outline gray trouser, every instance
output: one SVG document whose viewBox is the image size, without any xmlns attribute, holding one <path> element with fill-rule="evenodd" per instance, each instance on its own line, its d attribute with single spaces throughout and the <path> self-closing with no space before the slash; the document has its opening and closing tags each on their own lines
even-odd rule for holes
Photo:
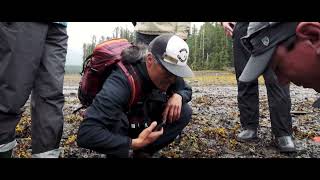
<svg viewBox="0 0 320 180">
<path fill-rule="evenodd" d="M 1 22 L 0 25 L 0 145 L 14 141 L 15 137 L 15 128 L 19 121 L 22 113 L 21 109 L 28 99 L 31 92 L 32 139 L 32 153 L 35 154 L 57 149 L 59 146 L 63 128 L 63 114 L 62 110 L 64 103 L 63 87 L 65 59 L 66 59 L 68 35 L 64 26 L 51 23 L 43 23 L 23 22 L 5 23 Z"/>
<path fill-rule="evenodd" d="M 240 119 L 242 127 L 247 128 L 257 128 L 259 125 L 259 101 L 258 80 L 248 83 L 239 82 L 238 79 L 242 72 L 246 64 L 250 57 L 250 53 L 244 49 L 240 42 L 240 38 L 246 35 L 248 23 L 238 22 L 235 27 L 233 36 L 234 42 L 234 62 L 238 86 L 238 106 L 240 113 Z M 265 81 L 267 92 L 269 107 L 272 131 L 275 136 L 283 136 L 292 134 L 292 121 L 290 113 L 291 107 L 291 102 L 290 98 L 289 85 L 285 86 L 281 86 L 278 82 L 276 77 L 274 73 L 271 69 L 267 69 L 265 73 L 263 74 Z"/>
</svg>

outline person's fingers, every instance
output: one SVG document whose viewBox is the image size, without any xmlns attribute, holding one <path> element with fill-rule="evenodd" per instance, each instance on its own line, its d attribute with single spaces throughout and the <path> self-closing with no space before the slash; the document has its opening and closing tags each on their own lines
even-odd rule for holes
<svg viewBox="0 0 320 180">
<path fill-rule="evenodd" d="M 172 111 L 173 111 L 172 123 L 173 122 L 176 120 L 177 116 L 177 106 L 174 106 Z"/>
<path fill-rule="evenodd" d="M 228 37 L 232 37 L 232 35 L 233 33 L 227 30 L 226 29 L 225 33 Z"/>
<path fill-rule="evenodd" d="M 163 126 L 160 131 L 158 131 L 160 137 L 163 133 L 164 131 L 164 130 Z"/>
<path fill-rule="evenodd" d="M 232 32 L 234 30 L 229 26 L 227 26 L 226 29 L 228 32 Z"/>
<path fill-rule="evenodd" d="M 225 29 L 225 32 L 226 36 L 231 37 L 232 36 L 232 32 L 228 31 L 230 30 Z"/>
<path fill-rule="evenodd" d="M 164 119 L 168 119 L 167 115 L 168 117 L 169 106 L 167 105 L 162 115 L 164 118 Z"/>
<path fill-rule="evenodd" d="M 153 131 L 153 132 L 149 134 L 148 138 L 150 143 L 151 143 L 158 139 L 163 133 L 163 128 L 162 126 L 161 130 L 157 131 Z"/>
<path fill-rule="evenodd" d="M 148 128 L 147 128 L 143 131 L 147 131 L 145 132 L 148 136 L 151 132 L 152 134 L 153 129 L 156 127 L 157 123 L 156 121 L 153 121 Z"/>
<path fill-rule="evenodd" d="M 180 117 L 181 107 L 179 106 L 177 106 L 176 111 L 176 116 L 175 120 L 178 120 Z"/>
<path fill-rule="evenodd" d="M 156 136 L 154 137 L 161 136 L 163 133 L 163 127 L 158 131 L 156 131 L 152 132 L 152 136 Z"/>
<path fill-rule="evenodd" d="M 163 114 L 163 118 L 164 116 L 165 118 L 169 123 L 169 116 L 168 118 L 169 115 L 170 107 L 168 104 Z"/>
<path fill-rule="evenodd" d="M 151 137 L 156 138 L 157 138 L 163 134 L 163 128 L 162 126 L 161 130 L 152 132 L 150 135 Z"/>
<path fill-rule="evenodd" d="M 168 116 L 170 124 L 171 122 L 172 124 L 174 117 L 174 110 L 175 110 L 174 106 L 171 106 L 169 113 L 168 111 L 169 116 Z"/>
</svg>

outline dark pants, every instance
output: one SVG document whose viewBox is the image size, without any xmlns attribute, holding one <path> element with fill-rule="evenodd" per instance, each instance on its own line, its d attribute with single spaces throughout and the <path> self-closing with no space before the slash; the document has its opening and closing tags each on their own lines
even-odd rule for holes
<svg viewBox="0 0 320 180">
<path fill-rule="evenodd" d="M 242 72 L 246 64 L 250 57 L 250 53 L 244 49 L 240 42 L 240 38 L 246 35 L 248 24 L 247 22 L 238 22 L 235 27 L 233 36 L 234 42 L 233 46 L 234 50 L 234 62 L 237 80 L 238 90 L 238 106 L 240 113 L 240 118 L 241 124 L 243 128 L 249 128 L 254 129 L 259 126 L 259 101 L 258 80 L 248 83 L 239 82 L 238 79 Z M 273 71 L 269 67 L 264 74 L 263 74 L 267 90 L 268 101 L 269 105 L 270 116 L 272 129 L 273 134 L 277 137 L 279 136 L 292 135 L 292 121 L 290 113 L 291 107 L 291 102 L 290 98 L 289 85 L 285 86 L 281 86 L 278 82 L 276 77 Z"/>
<path fill-rule="evenodd" d="M 179 119 L 173 123 L 169 124 L 166 124 L 164 127 L 164 132 L 162 136 L 153 143 L 147 146 L 140 150 L 138 151 L 142 151 L 152 155 L 153 154 L 166 146 L 175 140 L 175 139 L 182 131 L 187 125 L 190 121 L 191 119 L 192 111 L 191 107 L 188 104 L 184 104 L 181 109 L 181 115 Z M 135 138 L 137 137 L 133 137 L 131 138 Z"/>
<path fill-rule="evenodd" d="M 0 145 L 8 143 L 15 139 L 15 128 L 20 120 L 22 112 L 21 109 L 28 99 L 31 92 L 32 139 L 32 153 L 35 154 L 44 152 L 58 148 L 63 130 L 63 114 L 62 110 L 64 103 L 63 87 L 64 71 L 67 49 L 67 43 L 68 37 L 65 26 L 52 23 L 15 22 L 10 24 L 6 23 L 0 23 Z"/>
</svg>

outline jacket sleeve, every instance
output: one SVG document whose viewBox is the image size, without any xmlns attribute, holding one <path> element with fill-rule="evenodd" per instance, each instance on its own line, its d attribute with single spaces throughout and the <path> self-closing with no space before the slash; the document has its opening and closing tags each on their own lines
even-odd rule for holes
<svg viewBox="0 0 320 180">
<path fill-rule="evenodd" d="M 187 103 L 191 100 L 192 96 L 192 88 L 185 82 L 183 78 L 179 77 L 178 77 L 175 83 L 169 87 L 168 91 L 171 92 L 176 93 L 182 96 L 182 104 Z"/>
<path fill-rule="evenodd" d="M 129 157 L 129 148 L 131 145 L 131 138 L 125 136 L 126 132 L 120 133 L 124 129 L 124 126 L 128 126 L 128 121 L 125 112 L 126 105 L 130 96 L 130 88 L 128 83 L 125 77 L 122 77 L 120 73 L 112 73 L 109 77 L 104 83 L 102 90 L 97 94 L 91 106 L 87 110 L 83 121 L 80 125 L 78 133 L 77 142 L 80 147 L 82 147 L 97 151 L 98 152 L 119 157 Z"/>
</svg>

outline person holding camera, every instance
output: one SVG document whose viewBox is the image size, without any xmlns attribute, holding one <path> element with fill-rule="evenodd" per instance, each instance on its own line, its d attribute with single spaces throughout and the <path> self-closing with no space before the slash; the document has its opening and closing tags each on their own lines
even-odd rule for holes
<svg viewBox="0 0 320 180">
<path fill-rule="evenodd" d="M 77 142 L 79 146 L 93 150 L 107 155 L 107 157 L 120 157 L 124 158 L 133 157 L 138 157 L 143 154 L 147 157 L 151 157 L 156 152 L 171 143 L 181 132 L 190 121 L 192 113 L 191 107 L 187 104 L 191 99 L 192 95 L 192 91 L 191 87 L 187 85 L 183 79 L 185 77 L 192 77 L 193 73 L 187 64 L 189 53 L 189 48 L 186 42 L 178 36 L 171 34 L 164 34 L 155 38 L 149 45 L 147 50 L 141 46 L 132 46 L 124 50 L 121 55 L 123 59 L 124 64 L 130 63 L 132 68 L 128 68 L 130 73 L 136 73 L 138 79 L 140 90 L 138 102 L 128 108 L 131 91 L 130 85 L 124 73 L 119 69 L 114 70 L 104 83 L 102 89 L 96 96 L 93 102 L 88 108 L 78 131 Z"/>
</svg>

